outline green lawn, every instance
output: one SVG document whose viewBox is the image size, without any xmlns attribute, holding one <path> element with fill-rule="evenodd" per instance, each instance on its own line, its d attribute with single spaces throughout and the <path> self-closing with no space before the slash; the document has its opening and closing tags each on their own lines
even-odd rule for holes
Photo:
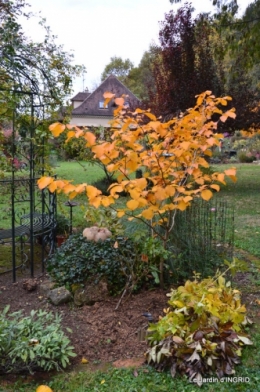
<svg viewBox="0 0 260 392">
<path fill-rule="evenodd" d="M 253 255 L 260 257 L 260 165 L 256 164 L 235 164 L 231 165 L 219 166 L 215 168 L 220 171 L 229 167 L 234 166 L 237 168 L 237 182 L 233 183 L 230 179 L 227 183 L 216 196 L 226 200 L 229 204 L 234 206 L 235 216 L 235 246 L 240 249 L 247 251 Z"/>
<path fill-rule="evenodd" d="M 96 165 L 92 165 L 86 162 L 81 162 L 72 161 L 68 162 L 58 162 L 58 166 L 54 169 L 54 173 L 60 178 L 71 180 L 75 184 L 86 183 L 86 182 L 90 184 L 103 177 L 104 173 L 100 167 Z"/>
<path fill-rule="evenodd" d="M 230 165 L 222 165 L 214 167 L 214 169 L 221 171 L 234 166 L 237 168 L 237 182 L 235 183 L 228 179 L 226 186 L 222 186 L 221 192 L 215 194 L 215 198 L 220 198 L 227 201 L 230 205 L 234 207 L 235 217 L 235 247 L 249 252 L 253 255 L 260 257 L 260 165 L 256 164 L 234 164 Z M 104 175 L 101 168 L 84 163 L 80 164 L 76 162 L 63 162 L 56 168 L 56 172 L 59 178 L 74 179 L 74 183 L 86 182 L 91 183 L 100 178 Z M 74 208 L 73 212 L 75 215 L 75 223 L 82 224 L 82 216 L 87 206 L 86 199 L 82 196 L 74 200 L 79 200 L 81 207 Z M 68 199 L 63 195 L 59 195 L 58 200 L 60 201 L 59 206 L 60 211 L 67 212 L 62 203 Z"/>
<path fill-rule="evenodd" d="M 110 368 L 106 371 L 99 371 L 93 372 L 88 370 L 88 365 L 86 365 L 86 371 L 77 372 L 73 371 L 58 375 L 49 381 L 40 380 L 36 383 L 28 383 L 22 378 L 16 383 L 9 386 L 7 385 L 2 389 L 0 388 L 0 392 L 5 392 L 9 391 L 16 392 L 35 392 L 37 384 L 43 383 L 51 387 L 54 392 L 101 392 L 105 391 L 116 392 L 168 392 L 172 391 L 181 392 L 194 392 L 198 391 L 217 392 L 240 391 L 247 392 L 260 392 L 260 375 L 259 371 L 260 351 L 260 331 L 253 339 L 256 344 L 253 348 L 245 349 L 243 365 L 237 367 L 236 377 L 242 377 L 239 382 L 234 381 L 210 382 L 205 382 L 201 388 L 189 383 L 185 378 L 177 377 L 173 380 L 169 373 L 158 373 L 148 367 L 144 367 L 136 370 L 132 369 L 120 369 Z"/>
</svg>

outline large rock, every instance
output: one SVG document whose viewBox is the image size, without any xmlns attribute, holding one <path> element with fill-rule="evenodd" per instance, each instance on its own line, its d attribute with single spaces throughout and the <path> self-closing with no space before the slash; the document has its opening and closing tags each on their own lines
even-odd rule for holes
<svg viewBox="0 0 260 392">
<path fill-rule="evenodd" d="M 108 292 L 107 283 L 103 280 L 96 284 L 92 283 L 87 284 L 82 288 L 77 289 L 74 294 L 74 302 L 76 306 L 89 305 L 93 305 L 97 302 L 101 302 L 108 296 Z"/>
<path fill-rule="evenodd" d="M 72 296 L 70 292 L 63 286 L 49 291 L 48 295 L 48 299 L 55 305 L 60 305 L 69 302 L 71 299 L 72 301 Z"/>
<path fill-rule="evenodd" d="M 47 281 L 42 283 L 41 283 L 39 287 L 39 294 L 44 297 L 47 297 L 50 291 L 54 289 L 55 285 L 55 282 Z"/>
</svg>

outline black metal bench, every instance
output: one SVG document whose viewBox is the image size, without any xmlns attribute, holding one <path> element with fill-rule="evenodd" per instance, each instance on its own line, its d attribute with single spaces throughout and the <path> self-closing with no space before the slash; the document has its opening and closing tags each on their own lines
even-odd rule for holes
<svg viewBox="0 0 260 392">
<path fill-rule="evenodd" d="M 27 214 L 21 217 L 21 225 L 14 227 L 14 237 L 17 238 L 17 237 L 21 238 L 24 236 L 30 236 L 31 229 L 32 227 L 32 233 L 34 237 L 48 233 L 54 229 L 54 222 L 51 216 L 47 214 L 44 214 L 36 212 L 32 214 L 33 221 L 31 227 L 31 214 Z M 0 244 L 8 243 L 13 237 L 13 229 L 5 229 L 0 231 Z"/>
</svg>

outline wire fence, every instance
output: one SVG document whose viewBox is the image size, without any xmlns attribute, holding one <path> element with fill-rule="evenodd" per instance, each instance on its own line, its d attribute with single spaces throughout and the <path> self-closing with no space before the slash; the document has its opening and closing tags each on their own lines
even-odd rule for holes
<svg viewBox="0 0 260 392">
<path fill-rule="evenodd" d="M 195 272 L 200 273 L 202 277 L 208 276 L 214 274 L 217 268 L 221 268 L 225 259 L 230 261 L 233 257 L 234 241 L 234 209 L 225 202 L 218 200 L 208 202 L 198 199 L 193 202 L 191 206 L 184 211 L 178 211 L 174 228 L 171 234 L 169 245 L 169 250 L 171 250 L 172 257 L 168 262 L 171 273 L 179 280 L 190 278 Z"/>
</svg>

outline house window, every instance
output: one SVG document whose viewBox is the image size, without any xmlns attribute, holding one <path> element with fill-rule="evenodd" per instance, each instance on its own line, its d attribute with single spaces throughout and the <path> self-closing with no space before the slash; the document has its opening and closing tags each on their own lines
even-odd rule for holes
<svg viewBox="0 0 260 392">
<path fill-rule="evenodd" d="M 99 102 L 99 109 L 107 109 L 108 107 L 108 105 L 104 106 L 104 100 L 100 101 Z"/>
</svg>

